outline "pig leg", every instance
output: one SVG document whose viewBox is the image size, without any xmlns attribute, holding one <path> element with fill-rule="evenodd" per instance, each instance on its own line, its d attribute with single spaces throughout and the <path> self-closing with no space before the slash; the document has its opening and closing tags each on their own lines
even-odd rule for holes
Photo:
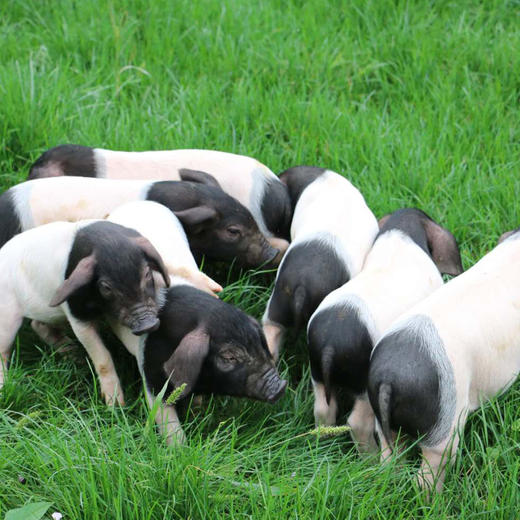
<svg viewBox="0 0 520 520">
<path fill-rule="evenodd" d="M 382 429 L 377 419 L 375 419 L 375 427 L 377 435 L 379 440 L 380 450 L 380 462 L 383 464 L 387 463 L 390 459 L 393 451 L 392 446 L 395 445 L 396 437 L 395 432 L 392 432 L 391 446 L 382 432 Z"/>
<path fill-rule="evenodd" d="M 337 402 L 335 394 L 332 391 L 329 402 L 327 403 L 325 388 L 323 383 L 318 383 L 311 378 L 313 386 L 315 399 L 314 404 L 314 412 L 315 422 L 317 426 L 333 426 L 336 424 L 337 406 Z"/>
<path fill-rule="evenodd" d="M 275 362 L 277 362 L 279 358 L 279 353 L 281 344 L 285 333 L 285 329 L 283 326 L 271 321 L 268 319 L 262 319 L 263 327 L 263 331 L 267 342 L 268 348 Z"/>
<path fill-rule="evenodd" d="M 431 491 L 441 492 L 443 485 L 447 466 L 452 463 L 455 457 L 460 438 L 458 432 L 453 433 L 448 436 L 446 440 L 433 447 L 421 447 L 423 459 L 417 478 L 418 485 L 422 488 Z"/>
<path fill-rule="evenodd" d="M 17 333 L 23 322 L 23 313 L 19 310 L 17 305 L 12 302 L 4 302 L 4 304 L 0 305 L 0 315 L 1 319 L 0 330 L 0 389 L 3 387 L 8 366 L 8 363 L 13 343 Z"/>
<path fill-rule="evenodd" d="M 180 444 L 185 442 L 185 435 L 182 429 L 175 407 L 161 402 L 155 416 L 155 421 L 158 426 L 159 430 L 162 435 L 166 435 L 166 441 L 168 445 L 170 445 L 175 442 Z M 146 398 L 150 409 L 152 409 L 155 401 L 154 397 L 145 385 L 146 389 Z"/>
<path fill-rule="evenodd" d="M 349 416 L 347 423 L 351 429 L 351 435 L 357 446 L 358 450 L 362 453 L 378 451 L 378 447 L 374 437 L 374 433 L 375 415 L 369 402 L 366 394 L 356 398 L 353 409 Z"/>
<path fill-rule="evenodd" d="M 112 358 L 109 352 L 106 348 L 93 324 L 78 320 L 71 315 L 68 305 L 64 305 L 64 309 L 73 331 L 76 336 L 84 347 L 93 363 L 95 370 L 100 382 L 101 392 L 107 404 L 112 406 L 116 402 L 124 406 L 124 398 L 120 382 L 115 369 Z"/>
<path fill-rule="evenodd" d="M 50 346 L 57 347 L 57 352 L 65 357 L 65 358 L 79 356 L 80 349 L 79 345 L 75 344 L 65 333 L 63 329 L 58 327 L 52 326 L 37 320 L 31 320 L 31 327 L 40 339 Z"/>
</svg>

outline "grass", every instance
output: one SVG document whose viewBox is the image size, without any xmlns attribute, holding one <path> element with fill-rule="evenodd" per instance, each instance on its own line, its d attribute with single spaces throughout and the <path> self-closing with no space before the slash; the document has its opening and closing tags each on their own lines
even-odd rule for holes
<svg viewBox="0 0 520 520">
<path fill-rule="evenodd" d="M 48 147 L 67 142 L 119 149 L 213 148 L 254 156 L 277 172 L 297 164 L 323 165 L 345 174 L 360 188 L 377 216 L 402 206 L 417 205 L 455 233 L 467 268 L 493 247 L 500 233 L 520 225 L 519 187 L 520 3 L 515 0 L 460 1 L 320 0 L 300 1 L 122 0 L 118 2 L 13 0 L 0 3 L 0 187 L 6 188 L 25 178 L 31 163 Z M 167 448 L 151 426 L 132 358 L 120 350 L 116 363 L 125 383 L 128 406 L 109 411 L 101 401 L 91 368 L 65 360 L 41 345 L 26 326 L 19 336 L 8 381 L 0 398 L 0 515 L 27 502 L 48 501 L 67 519 L 296 518 L 300 519 L 517 518 L 520 505 L 520 384 L 472 415 L 444 492 L 429 504 L 412 482 L 416 463 L 393 462 L 387 468 L 356 455 L 347 435 L 323 440 L 305 434 L 313 427 L 312 401 L 303 339 L 291 336 L 280 367 L 292 382 L 286 396 L 274 406 L 228 398 L 213 398 L 204 412 L 189 412 L 185 422 L 188 440 L 184 447 Z M 249 273 L 227 287 L 225 298 L 260 318 L 270 290 L 265 276 Z"/>
</svg>

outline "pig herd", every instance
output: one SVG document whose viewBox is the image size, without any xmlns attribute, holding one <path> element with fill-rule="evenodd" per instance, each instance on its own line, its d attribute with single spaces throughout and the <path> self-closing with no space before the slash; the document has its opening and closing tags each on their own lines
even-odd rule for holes
<svg viewBox="0 0 520 520">
<path fill-rule="evenodd" d="M 287 328 L 306 330 L 314 396 L 314 414 L 317 425 L 335 425 L 340 396 L 347 392 L 355 401 L 347 422 L 360 452 L 380 452 L 382 461 L 388 458 L 406 436 L 416 439 L 424 457 L 417 479 L 423 488 L 441 490 L 447 464 L 452 460 L 468 413 L 512 384 L 520 369 L 520 276 L 514 260 L 520 257 L 520 232 L 505 232 L 496 248 L 464 273 L 455 236 L 417 208 L 403 208 L 376 220 L 360 192 L 344 177 L 327 169 L 302 166 L 288 169 L 278 176 L 252 158 L 217 151 L 183 150 L 152 152 L 121 152 L 64 144 L 46 151 L 32 166 L 28 180 L 0 194 L 0 388 L 4 383 L 11 347 L 25 316 L 42 340 L 55 346 L 67 340 L 68 324 L 92 361 L 106 402 L 124 404 L 124 395 L 112 358 L 98 331 L 99 320 L 105 321 L 137 361 L 149 405 L 163 395 L 155 420 L 169 443 L 185 438 L 174 405 L 166 403 L 166 397 L 179 388 L 181 401 L 195 394 L 217 393 L 274 402 L 282 396 L 287 385 L 275 369 Z M 260 325 L 254 318 L 217 298 L 222 287 L 197 268 L 202 257 L 253 267 L 277 267 L 276 280 Z M 457 276 L 444 285 L 442 274 Z"/>
</svg>

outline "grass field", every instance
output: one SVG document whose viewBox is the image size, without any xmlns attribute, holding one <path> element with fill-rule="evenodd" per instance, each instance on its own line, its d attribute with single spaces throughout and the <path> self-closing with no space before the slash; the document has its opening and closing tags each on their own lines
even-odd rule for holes
<svg viewBox="0 0 520 520">
<path fill-rule="evenodd" d="M 48 147 L 67 142 L 124 150 L 210 148 L 254 156 L 277 172 L 298 164 L 326 166 L 344 174 L 360 188 L 377 217 L 401 206 L 418 206 L 453 231 L 459 241 L 466 269 L 494 246 L 499 234 L 520 224 L 519 186 L 520 126 L 520 1 L 463 1 L 317 0 L 301 1 L 123 0 L 118 2 L 9 0 L 0 3 L 0 184 L 3 189 L 25 179 L 30 164 Z M 443 494 L 428 502 L 412 482 L 418 458 L 383 466 L 357 455 L 347 436 L 319 440 L 307 433 L 313 426 L 311 391 L 303 338 L 290 338 L 280 367 L 291 383 L 285 397 L 274 406 L 229 398 L 214 398 L 205 413 L 189 413 L 185 422 L 188 440 L 184 447 L 167 448 L 152 426 L 132 359 L 121 351 L 116 362 L 126 386 L 127 407 L 109 411 L 100 399 L 94 375 L 87 364 L 78 365 L 51 352 L 25 326 L 17 341 L 8 381 L 0 397 L 0 515 L 29 502 L 49 501 L 52 511 L 61 511 L 65 519 L 108 520 L 251 518 L 346 519 L 473 518 L 512 519 L 520 516 L 520 383 L 471 417 Z M 260 318 L 270 291 L 264 276 L 249 272 L 226 288 L 224 298 Z"/>
</svg>

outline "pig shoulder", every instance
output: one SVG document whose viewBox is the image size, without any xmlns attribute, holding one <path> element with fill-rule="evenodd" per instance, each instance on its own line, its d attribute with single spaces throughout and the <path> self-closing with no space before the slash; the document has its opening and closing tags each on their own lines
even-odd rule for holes
<svg viewBox="0 0 520 520">
<path fill-rule="evenodd" d="M 63 314 L 59 308 L 48 307 L 56 290 L 63 283 L 68 257 L 78 228 L 75 224 L 63 222 L 57 222 L 29 230 L 16 236 L 6 243 L 0 250 L 0 269 L 2 273 L 2 286 L 15 296 L 18 303 L 25 316 L 42 321 L 51 322 Z"/>
</svg>

